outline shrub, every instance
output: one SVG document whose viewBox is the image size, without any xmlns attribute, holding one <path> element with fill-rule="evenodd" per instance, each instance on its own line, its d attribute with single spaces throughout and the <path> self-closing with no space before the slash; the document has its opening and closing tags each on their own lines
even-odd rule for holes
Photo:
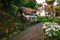
<svg viewBox="0 0 60 40">
<path fill-rule="evenodd" d="M 48 23 L 48 22 L 43 25 L 45 25 L 49 28 L 45 29 L 45 40 L 49 40 L 47 39 L 52 40 L 56 40 L 60 39 L 60 26 L 56 23 Z"/>
<path fill-rule="evenodd" d="M 55 17 L 55 20 L 53 21 L 60 21 L 60 17 Z"/>
<path fill-rule="evenodd" d="M 47 22 L 53 22 L 53 18 L 51 17 L 49 17 L 37 16 L 37 21 L 44 23 Z"/>
<path fill-rule="evenodd" d="M 56 17 L 54 20 L 54 22 L 58 23 L 59 25 L 60 23 L 60 17 Z"/>
</svg>

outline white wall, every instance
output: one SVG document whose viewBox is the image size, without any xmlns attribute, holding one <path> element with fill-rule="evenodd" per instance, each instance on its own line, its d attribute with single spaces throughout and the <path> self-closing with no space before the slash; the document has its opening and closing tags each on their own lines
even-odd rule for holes
<svg viewBox="0 0 60 40">
<path fill-rule="evenodd" d="M 36 15 L 45 16 L 45 11 L 43 9 L 42 12 L 37 11 L 36 14 Z"/>
</svg>

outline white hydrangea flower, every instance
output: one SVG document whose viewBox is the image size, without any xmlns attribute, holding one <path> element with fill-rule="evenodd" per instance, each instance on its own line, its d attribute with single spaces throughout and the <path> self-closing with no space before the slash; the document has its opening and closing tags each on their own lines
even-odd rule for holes
<svg viewBox="0 0 60 40">
<path fill-rule="evenodd" d="M 54 31 L 57 29 L 53 28 Z"/>
<path fill-rule="evenodd" d="M 50 33 L 47 35 L 52 37 L 52 34 Z"/>
<path fill-rule="evenodd" d="M 58 32 L 60 30 L 60 26 L 56 23 L 52 22 L 54 23 L 46 22 L 44 25 L 48 27 L 45 31 L 45 34 L 52 37 L 53 35 L 56 36 L 57 35 L 56 32 Z"/>
</svg>

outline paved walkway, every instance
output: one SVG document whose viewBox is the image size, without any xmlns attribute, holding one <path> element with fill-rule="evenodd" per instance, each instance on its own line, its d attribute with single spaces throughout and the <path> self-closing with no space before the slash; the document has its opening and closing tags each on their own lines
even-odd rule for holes
<svg viewBox="0 0 60 40">
<path fill-rule="evenodd" d="M 36 24 L 36 25 L 29 28 L 21 33 L 17 34 L 16 36 L 11 38 L 10 40 L 43 40 L 43 32 L 42 25 L 43 24 L 40 23 Z"/>
</svg>

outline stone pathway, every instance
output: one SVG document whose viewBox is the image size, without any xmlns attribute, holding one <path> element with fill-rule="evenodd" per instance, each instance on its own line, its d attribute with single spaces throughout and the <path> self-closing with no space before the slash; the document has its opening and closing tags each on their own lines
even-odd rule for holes
<svg viewBox="0 0 60 40">
<path fill-rule="evenodd" d="M 13 37 L 9 40 L 43 40 L 43 29 L 41 28 L 43 28 L 41 23 L 39 23 L 35 25 L 22 32 L 18 34 L 14 37 Z"/>
</svg>

